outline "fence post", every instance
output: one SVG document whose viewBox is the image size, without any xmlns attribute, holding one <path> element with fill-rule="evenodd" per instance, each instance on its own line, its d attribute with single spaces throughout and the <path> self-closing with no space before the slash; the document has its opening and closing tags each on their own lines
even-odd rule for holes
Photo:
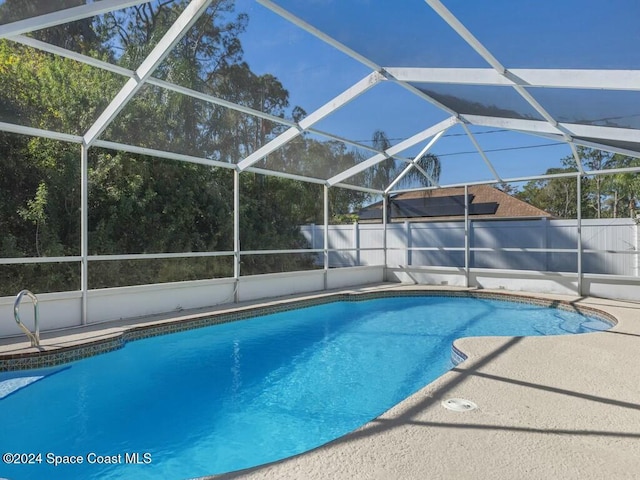
<svg viewBox="0 0 640 480">
<path fill-rule="evenodd" d="M 310 225 L 309 223 L 310 231 L 310 237 L 311 235 L 310 244 L 311 248 L 314 249 L 316 248 L 316 240 L 315 227 L 316 227 L 315 223 L 311 223 Z"/>
<path fill-rule="evenodd" d="M 323 249 L 324 251 L 324 289 L 326 290 L 328 287 L 328 280 L 329 258 L 329 235 L 328 231 L 329 217 L 329 187 L 324 184 L 323 191 L 324 215 Z"/>
<path fill-rule="evenodd" d="M 409 221 L 404 222 L 405 235 L 406 255 L 406 266 L 410 266 L 412 262 L 412 237 L 411 226 Z"/>
<path fill-rule="evenodd" d="M 384 266 L 384 281 L 388 280 L 387 279 L 388 260 L 387 249 L 387 224 L 388 220 L 387 216 L 388 212 L 388 194 L 385 193 L 383 196 L 383 201 L 382 205 L 383 211 L 382 219 L 383 225 L 383 244 Z"/>
<path fill-rule="evenodd" d="M 542 218 L 544 233 L 544 242 L 543 247 L 545 250 L 545 258 L 544 267 L 546 272 L 550 272 L 550 254 L 548 250 L 549 246 L 549 218 L 547 217 Z"/>
<path fill-rule="evenodd" d="M 469 212 L 468 189 L 468 185 L 465 185 L 464 190 L 465 201 L 464 206 L 464 257 L 465 279 L 465 287 L 469 288 L 470 284 L 470 235 Z"/>
<path fill-rule="evenodd" d="M 581 198 L 582 194 L 581 189 L 581 175 L 576 175 L 577 183 L 577 277 L 578 275 L 577 282 L 578 295 L 582 296 L 583 292 L 583 288 L 582 257 L 582 241 L 581 214 L 582 216 L 581 207 Z"/>
<path fill-rule="evenodd" d="M 353 221 L 353 248 L 355 248 L 355 266 L 360 266 L 361 259 L 360 250 L 360 238 L 359 225 L 357 221 Z"/>
</svg>

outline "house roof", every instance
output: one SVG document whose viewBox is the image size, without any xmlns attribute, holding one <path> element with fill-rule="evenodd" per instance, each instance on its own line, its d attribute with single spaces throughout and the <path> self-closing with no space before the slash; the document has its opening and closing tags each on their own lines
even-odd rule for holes
<svg viewBox="0 0 640 480">
<path fill-rule="evenodd" d="M 464 187 L 451 187 L 425 191 L 407 192 L 391 197 L 390 202 L 390 222 L 407 221 L 430 221 L 459 220 L 464 218 Z M 468 186 L 469 204 L 469 216 L 474 219 L 509 219 L 526 217 L 531 218 L 551 217 L 551 214 L 528 203 L 518 199 L 494 187 L 486 185 Z M 360 222 L 380 222 L 382 217 L 382 202 L 377 202 L 362 209 L 359 213 Z"/>
</svg>

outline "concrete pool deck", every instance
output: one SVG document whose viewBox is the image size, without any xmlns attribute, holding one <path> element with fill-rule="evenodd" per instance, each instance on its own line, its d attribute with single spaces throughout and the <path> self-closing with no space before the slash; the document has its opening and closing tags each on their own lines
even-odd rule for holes
<svg viewBox="0 0 640 480">
<path fill-rule="evenodd" d="M 619 323 L 609 331 L 589 334 L 548 337 L 488 337 L 459 339 L 455 345 L 467 355 L 468 359 L 409 398 L 358 430 L 312 451 L 271 464 L 208 478 L 233 479 L 443 479 L 463 478 L 484 479 L 634 479 L 640 477 L 640 304 L 602 299 L 548 295 L 522 294 L 516 295 L 570 302 L 604 311 L 616 317 Z M 44 348 L 55 349 L 120 335 L 125 329 L 171 321 L 168 316 L 96 325 L 42 335 Z M 293 299 L 310 298 L 343 292 L 368 292 L 380 290 L 465 290 L 461 289 L 385 284 L 246 304 L 240 306 L 268 305 Z M 0 358 L 35 350 L 22 338 L 0 339 Z M 455 413 L 442 407 L 441 402 L 450 398 L 464 398 L 476 403 L 479 409 Z M 207 310 L 214 313 L 236 309 L 236 304 Z M 183 312 L 186 319 L 205 312 Z"/>
</svg>

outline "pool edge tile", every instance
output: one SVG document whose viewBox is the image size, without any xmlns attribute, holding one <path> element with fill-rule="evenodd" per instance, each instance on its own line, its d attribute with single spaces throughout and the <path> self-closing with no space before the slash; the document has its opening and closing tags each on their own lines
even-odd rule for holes
<svg viewBox="0 0 640 480">
<path fill-rule="evenodd" d="M 25 352 L 0 354 L 0 372 L 50 367 L 72 362 L 122 348 L 127 342 L 252 318 L 339 301 L 357 302 L 379 298 L 428 296 L 476 298 L 524 303 L 576 312 L 597 317 L 614 327 L 618 320 L 611 314 L 600 309 L 563 300 L 542 298 L 517 293 L 474 290 L 448 290 L 408 288 L 373 291 L 351 291 L 332 293 L 325 293 L 307 298 L 282 300 L 267 305 L 245 306 L 216 313 L 211 312 L 148 324 L 127 327 L 122 331 L 106 338 L 62 346 L 50 345 L 37 352 Z M 462 352 L 452 345 L 452 361 L 457 365 L 468 357 Z"/>
</svg>

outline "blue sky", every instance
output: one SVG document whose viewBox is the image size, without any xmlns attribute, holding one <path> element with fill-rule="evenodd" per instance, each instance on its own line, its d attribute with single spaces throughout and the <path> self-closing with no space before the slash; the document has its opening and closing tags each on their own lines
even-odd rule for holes
<svg viewBox="0 0 640 480">
<path fill-rule="evenodd" d="M 636 24 L 640 18 L 640 4 L 637 0 L 583 1 L 574 0 L 552 1 L 527 1 L 495 0 L 489 1 L 445 0 L 444 4 L 471 30 L 504 65 L 513 68 L 640 68 L 640 34 Z M 383 65 L 394 62 L 396 66 L 469 67 L 489 67 L 486 63 L 421 0 L 397 0 L 393 2 L 366 0 L 310 0 L 306 1 L 278 0 L 279 4 L 304 18 L 312 19 L 326 32 Z M 242 39 L 245 50 L 245 58 L 254 72 L 275 74 L 290 92 L 291 103 L 311 112 L 368 74 L 369 69 L 258 4 L 248 0 L 238 0 L 236 9 L 249 14 L 249 26 Z M 358 141 L 367 141 L 375 130 L 382 128 L 394 142 L 412 135 L 447 117 L 446 113 L 415 97 L 399 86 L 385 82 L 369 91 L 318 124 L 317 128 Z M 473 128 L 479 142 L 500 174 L 505 177 L 541 174 L 572 153 L 567 145 L 551 146 L 548 139 L 490 129 Z M 443 164 L 442 183 L 452 183 L 492 178 L 478 153 L 459 154 L 476 150 L 456 126 L 434 148 L 433 152 L 441 156 Z M 564 108 L 579 107 L 581 96 L 574 93 Z M 404 154 L 416 154 L 422 144 Z"/>
<path fill-rule="evenodd" d="M 640 70 L 640 0 L 441 0 L 506 68 L 599 68 Z M 422 0 L 273 0 L 381 66 L 458 67 L 488 68 L 488 64 Z M 274 74 L 290 93 L 291 106 L 300 106 L 310 113 L 369 74 L 370 69 L 272 12 L 253 0 L 236 0 L 236 11 L 249 13 L 248 29 L 241 37 L 247 62 L 256 74 Z M 391 82 L 382 82 L 313 127 L 363 143 L 369 143 L 375 130 L 383 130 L 394 144 L 448 118 L 448 114 Z M 551 145 L 549 139 L 486 128 L 471 127 L 478 141 L 499 173 L 505 178 L 543 174 L 548 168 L 560 166 L 560 159 L 572 154 L 567 144 Z M 640 128 L 640 92 L 548 89 L 543 92 L 533 91 L 542 105 L 559 121 L 596 121 L 613 118 L 622 127 Z M 442 184 L 489 179 L 493 176 L 459 125 L 450 130 L 432 149 L 443 162 Z M 442 96 L 454 94 L 471 102 L 480 102 L 525 114 L 537 114 L 514 90 L 507 87 L 492 87 L 421 84 Z M 406 157 L 417 155 L 424 143 L 402 153 Z"/>
<path fill-rule="evenodd" d="M 441 0 L 507 68 L 599 68 L 640 70 L 640 0 Z M 422 0 L 273 0 L 382 66 L 460 67 L 488 67 L 487 63 Z M 236 0 L 236 11 L 249 13 L 249 25 L 242 37 L 246 60 L 254 72 L 277 76 L 290 93 L 291 106 L 300 106 L 310 113 L 369 74 L 371 70 L 252 0 Z M 383 130 L 394 144 L 448 117 L 446 113 L 391 82 L 382 82 L 313 127 L 363 143 L 369 142 L 374 131 Z M 541 104 L 559 121 L 595 121 L 612 118 L 622 126 L 640 128 L 640 92 L 548 89 L 534 92 Z M 550 145 L 550 140 L 496 129 L 472 127 L 477 139 L 500 174 L 506 178 L 541 174 L 572 153 L 567 145 Z M 491 173 L 459 126 L 450 130 L 431 150 L 443 161 L 442 183 L 456 183 L 491 178 Z M 469 101 L 486 101 L 488 106 L 500 103 L 501 108 L 535 112 L 513 89 L 502 87 L 422 85 L 442 95 L 459 94 Z M 406 157 L 418 154 L 424 143 L 402 153 Z"/>
</svg>

